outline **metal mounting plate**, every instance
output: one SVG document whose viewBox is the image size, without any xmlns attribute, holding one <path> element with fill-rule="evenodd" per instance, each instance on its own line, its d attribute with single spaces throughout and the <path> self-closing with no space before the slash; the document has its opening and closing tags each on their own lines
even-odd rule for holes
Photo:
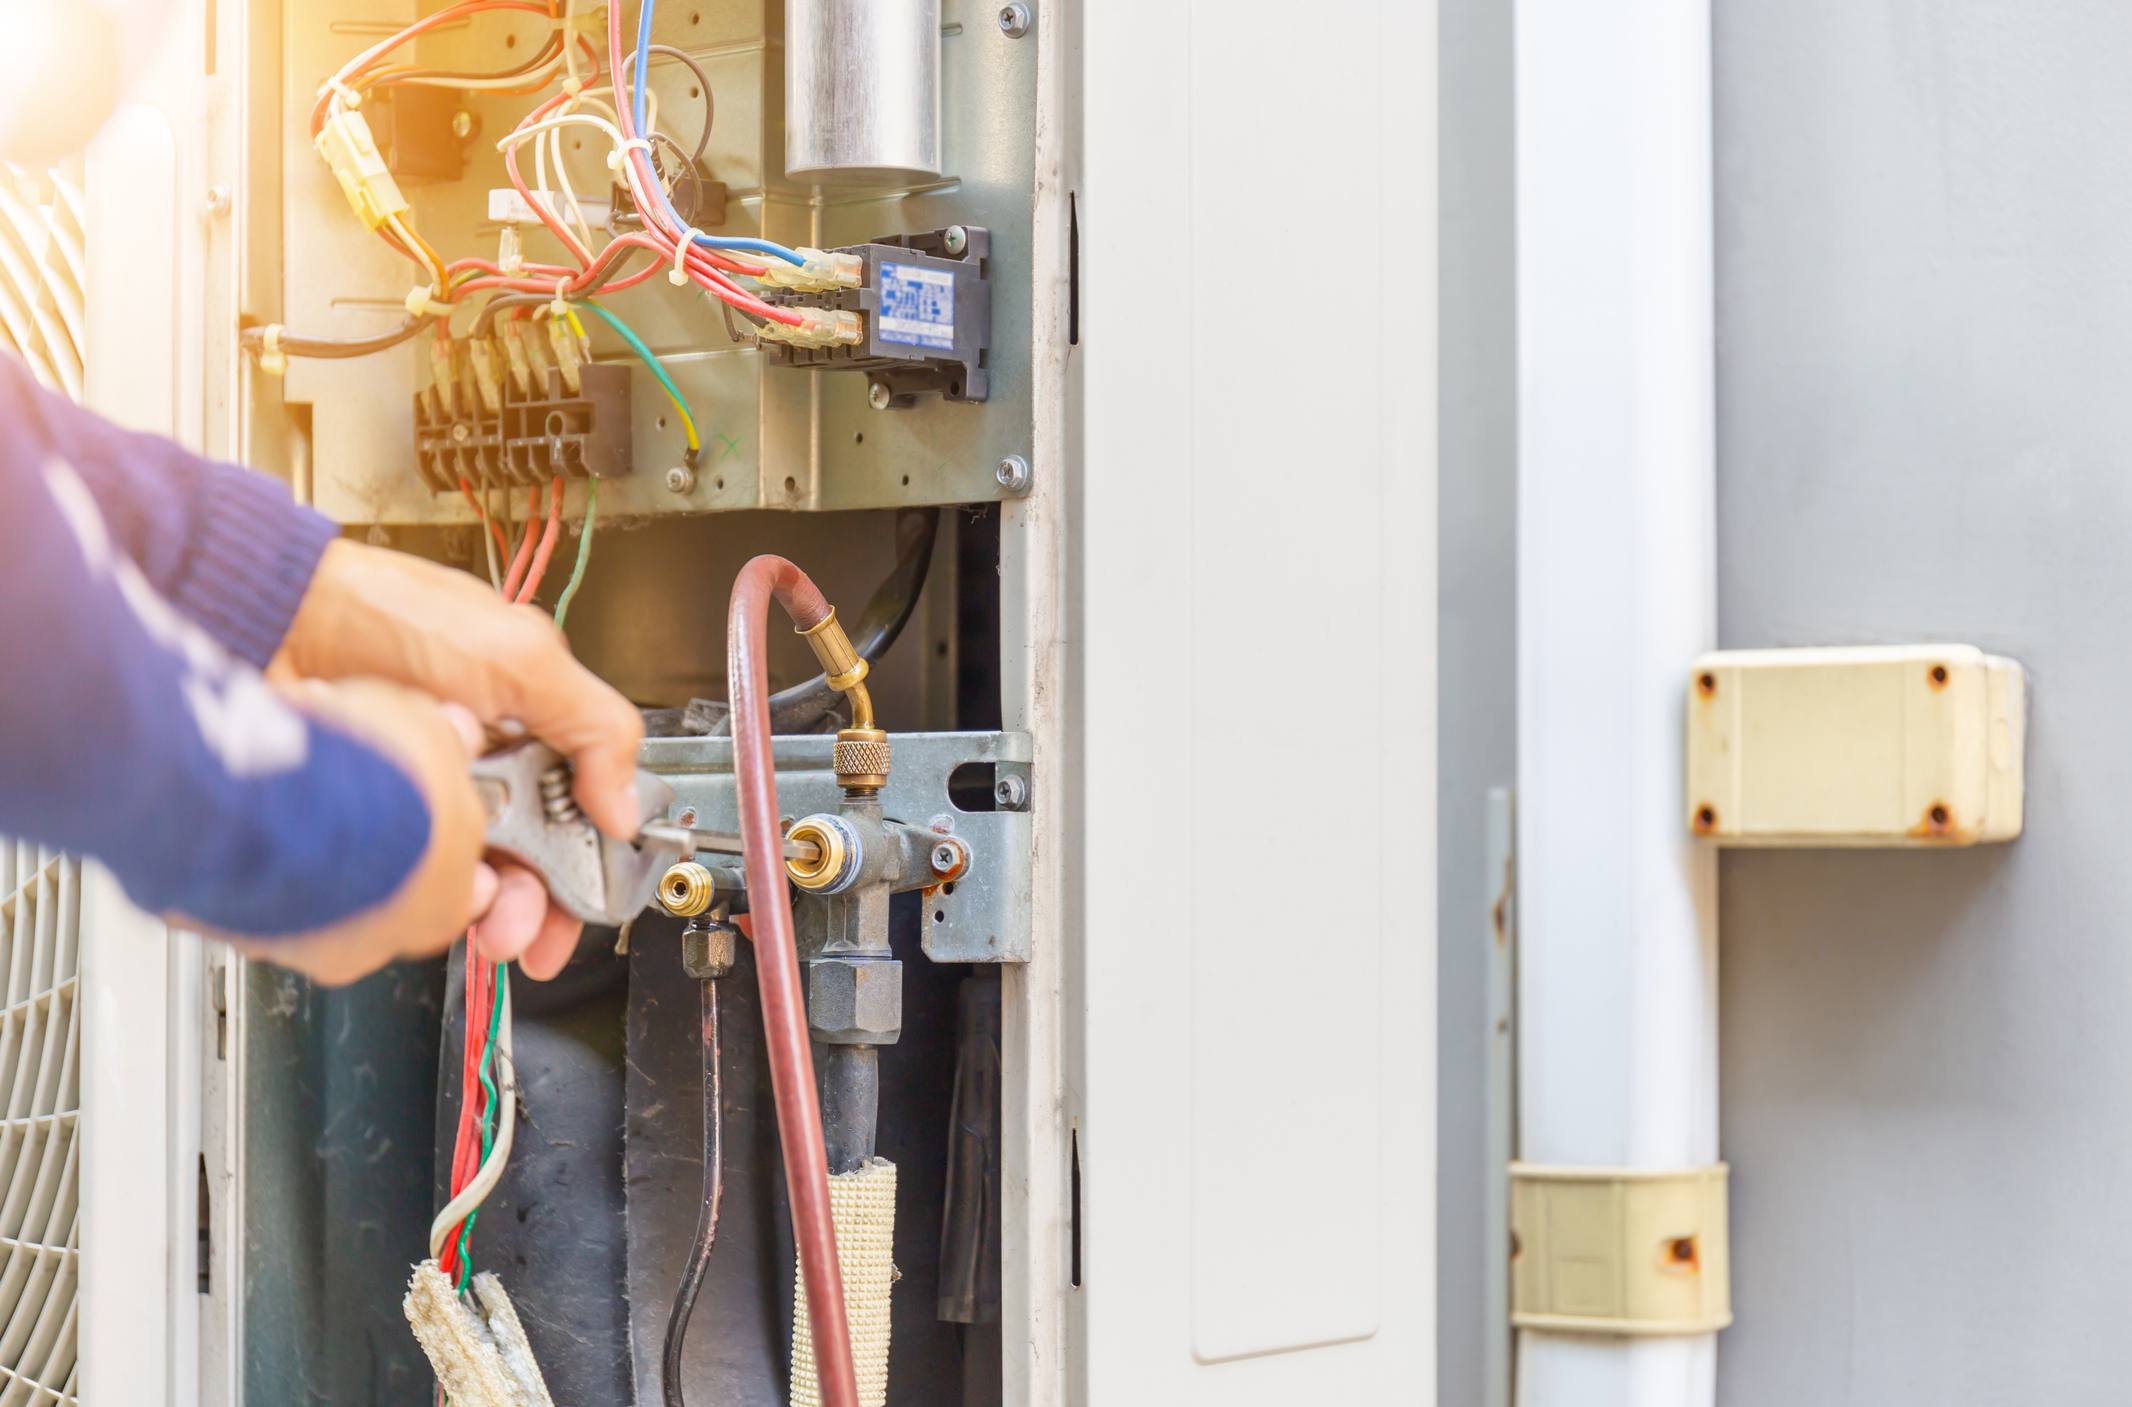
<svg viewBox="0 0 2132 1407">
<path fill-rule="evenodd" d="M 942 962 L 1026 962 L 1030 958 L 1032 818 L 1027 810 L 975 812 L 958 810 L 949 798 L 948 781 L 957 768 L 970 763 L 991 764 L 1026 777 L 1033 753 L 1026 733 L 970 733 L 891 734 L 892 768 L 882 799 L 887 818 L 926 828 L 943 821 L 972 850 L 969 873 L 954 885 L 927 890 L 923 948 L 931 959 Z M 739 829 L 730 737 L 671 737 L 645 740 L 639 763 L 669 782 L 676 793 L 668 818 L 693 808 L 697 829 L 733 831 Z M 780 736 L 774 742 L 780 815 L 792 817 L 836 809 L 843 797 L 832 770 L 833 734 Z"/>
</svg>

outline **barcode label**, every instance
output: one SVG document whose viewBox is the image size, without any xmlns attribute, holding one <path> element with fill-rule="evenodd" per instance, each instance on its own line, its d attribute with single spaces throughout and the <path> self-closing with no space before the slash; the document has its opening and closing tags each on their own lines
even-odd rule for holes
<svg viewBox="0 0 2132 1407">
<path fill-rule="evenodd" d="M 955 275 L 950 271 L 886 262 L 882 266 L 877 324 L 881 341 L 952 351 L 954 346 Z"/>
</svg>

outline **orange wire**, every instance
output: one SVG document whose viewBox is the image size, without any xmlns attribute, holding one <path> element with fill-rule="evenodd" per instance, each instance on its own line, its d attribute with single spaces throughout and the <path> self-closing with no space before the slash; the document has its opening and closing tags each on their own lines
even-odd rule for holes
<svg viewBox="0 0 2132 1407">
<path fill-rule="evenodd" d="M 468 480 L 463 476 L 458 479 L 458 485 L 469 506 L 473 508 L 482 523 L 494 538 L 502 558 L 508 559 L 510 554 L 508 546 L 499 527 L 492 521 L 484 506 L 474 495 Z"/>
</svg>

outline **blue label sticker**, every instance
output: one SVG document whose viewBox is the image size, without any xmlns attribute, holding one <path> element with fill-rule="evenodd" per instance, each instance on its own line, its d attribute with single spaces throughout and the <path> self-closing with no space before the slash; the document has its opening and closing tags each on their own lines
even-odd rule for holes
<svg viewBox="0 0 2132 1407">
<path fill-rule="evenodd" d="M 877 324 L 880 341 L 950 351 L 955 347 L 955 276 L 952 271 L 888 262 L 880 266 L 881 280 Z"/>
</svg>

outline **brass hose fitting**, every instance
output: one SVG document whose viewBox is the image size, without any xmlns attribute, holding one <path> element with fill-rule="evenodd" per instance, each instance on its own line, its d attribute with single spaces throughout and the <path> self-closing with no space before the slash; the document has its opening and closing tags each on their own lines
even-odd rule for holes
<svg viewBox="0 0 2132 1407">
<path fill-rule="evenodd" d="M 695 861 L 683 861 L 670 867 L 660 879 L 657 894 L 663 907 L 671 914 L 681 917 L 693 917 L 708 911 L 715 897 L 715 881 L 709 869 Z"/>
<path fill-rule="evenodd" d="M 849 887 L 858 866 L 859 848 L 857 835 L 845 821 L 836 816 L 822 814 L 802 818 L 787 832 L 787 839 L 813 846 L 815 853 L 812 859 L 792 858 L 785 861 L 788 874 L 801 889 L 816 893 L 835 893 Z"/>
<path fill-rule="evenodd" d="M 877 791 L 887 784 L 891 758 L 887 732 L 875 726 L 870 697 L 863 683 L 869 671 L 868 662 L 855 651 L 833 610 L 812 629 L 799 631 L 808 641 L 824 671 L 830 687 L 848 695 L 853 705 L 852 726 L 838 732 L 833 765 L 838 781 L 846 790 Z"/>
</svg>

